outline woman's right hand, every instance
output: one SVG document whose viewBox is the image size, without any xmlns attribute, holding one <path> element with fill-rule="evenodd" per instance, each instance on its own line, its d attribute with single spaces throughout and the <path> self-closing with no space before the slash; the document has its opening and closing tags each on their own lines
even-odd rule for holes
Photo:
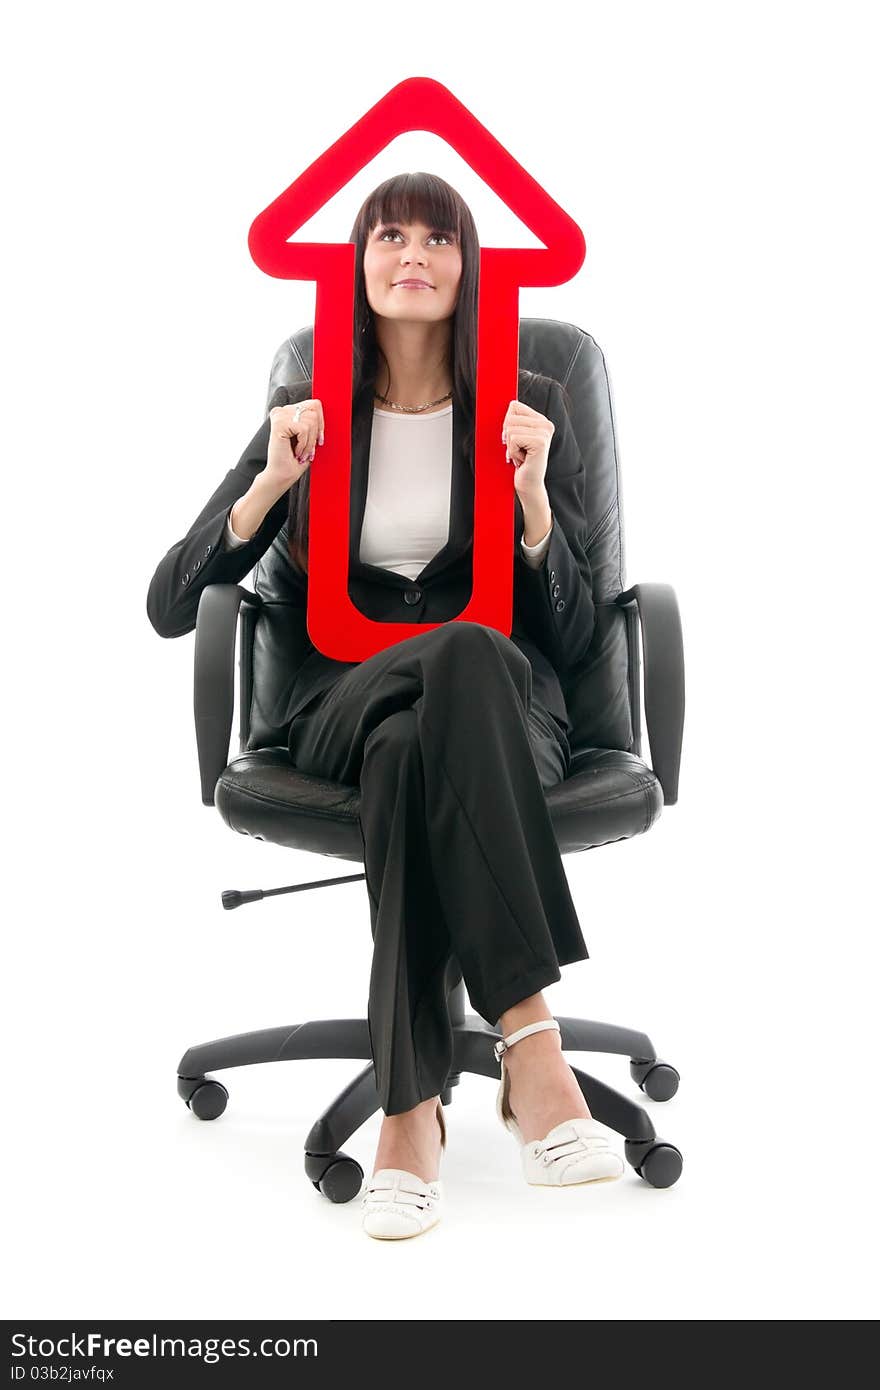
<svg viewBox="0 0 880 1390">
<path fill-rule="evenodd" d="M 309 466 L 314 457 L 316 446 L 324 443 L 324 419 L 322 402 L 318 399 L 308 399 L 295 405 L 277 406 L 269 411 L 271 427 L 265 476 L 283 491 L 296 483 Z"/>
</svg>

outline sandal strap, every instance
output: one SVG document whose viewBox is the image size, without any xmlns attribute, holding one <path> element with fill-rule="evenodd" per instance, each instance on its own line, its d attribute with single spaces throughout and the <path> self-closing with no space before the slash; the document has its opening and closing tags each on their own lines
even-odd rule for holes
<svg viewBox="0 0 880 1390">
<path fill-rule="evenodd" d="M 500 1061 L 503 1054 L 511 1046 L 521 1039 L 533 1033 L 547 1029 L 553 1029 L 562 1032 L 558 1021 L 554 1018 L 533 1023 L 522 1027 L 511 1034 L 501 1039 L 495 1044 L 493 1049 L 496 1060 Z"/>
<path fill-rule="evenodd" d="M 599 1123 L 591 1117 L 562 1122 L 549 1131 L 543 1140 L 534 1142 L 535 1151 L 546 1155 L 548 1161 L 554 1161 L 558 1157 L 566 1157 L 577 1152 L 596 1153 L 608 1150 L 608 1139 Z"/>
<path fill-rule="evenodd" d="M 384 1169 L 379 1171 L 367 1180 L 364 1201 L 393 1202 L 402 1205 L 422 1206 L 426 1199 L 439 1199 L 439 1187 L 437 1183 L 426 1183 L 415 1175 L 402 1170 L 394 1170 Z"/>
</svg>

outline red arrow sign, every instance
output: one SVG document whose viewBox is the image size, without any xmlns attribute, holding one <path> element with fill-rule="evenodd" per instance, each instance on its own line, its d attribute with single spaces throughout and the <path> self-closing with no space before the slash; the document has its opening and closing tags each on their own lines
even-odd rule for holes
<svg viewBox="0 0 880 1390">
<path fill-rule="evenodd" d="M 351 395 L 355 244 L 290 243 L 288 239 L 397 135 L 420 129 L 443 138 L 544 244 L 541 248 L 480 248 L 474 459 L 475 488 L 472 598 L 457 618 L 491 625 L 509 637 L 512 628 L 514 504 L 512 473 L 500 441 L 500 425 L 518 388 L 518 287 L 567 283 L 581 267 L 587 247 L 579 227 L 456 98 L 435 79 L 413 77 L 396 85 L 316 160 L 252 222 L 248 243 L 252 258 L 264 272 L 278 278 L 316 281 L 313 393 L 323 404 L 328 430 L 319 468 L 310 473 L 307 629 L 315 648 L 338 661 L 361 661 L 392 644 L 442 624 L 374 622 L 352 603 L 348 591 L 350 517 L 352 400 Z"/>
</svg>

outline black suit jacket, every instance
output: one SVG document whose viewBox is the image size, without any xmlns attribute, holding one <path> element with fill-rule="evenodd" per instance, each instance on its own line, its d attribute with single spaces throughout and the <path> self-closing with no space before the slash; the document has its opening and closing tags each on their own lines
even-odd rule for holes
<svg viewBox="0 0 880 1390">
<path fill-rule="evenodd" d="M 567 734 L 571 727 L 559 678 L 586 655 L 596 625 L 591 572 L 586 550 L 587 532 L 584 466 L 559 384 L 542 382 L 524 370 L 519 373 L 518 399 L 552 420 L 554 427 L 545 479 L 553 520 L 549 549 L 539 568 L 530 567 L 520 552 L 524 521 L 520 500 L 515 497 L 514 600 L 511 640 L 531 660 L 534 697 L 556 718 Z M 361 561 L 358 554 L 367 493 L 372 398 L 367 392 L 353 414 L 349 593 L 366 616 L 378 621 L 438 622 L 454 620 L 470 599 L 473 538 L 473 468 L 461 444 L 469 419 L 453 401 L 453 460 L 449 541 L 414 579 Z M 266 464 L 270 427 L 267 417 L 233 469 L 229 471 L 181 540 L 174 543 L 160 562 L 148 587 L 147 614 L 155 630 L 163 637 L 178 637 L 195 629 L 200 591 L 210 583 L 237 583 L 246 577 L 279 535 L 288 517 L 288 493 L 275 503 L 252 538 L 240 548 L 224 547 L 227 514 Z M 288 722 L 317 694 L 357 663 L 337 661 L 316 650 L 306 634 L 307 575 L 286 557 L 291 595 L 300 598 L 305 656 L 292 689 L 287 714 Z M 288 389 L 288 399 L 293 402 L 311 397 L 310 381 Z"/>
</svg>

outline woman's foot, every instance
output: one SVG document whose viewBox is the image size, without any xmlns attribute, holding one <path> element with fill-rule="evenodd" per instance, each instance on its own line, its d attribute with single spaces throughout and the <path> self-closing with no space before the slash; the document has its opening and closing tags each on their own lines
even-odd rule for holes
<svg viewBox="0 0 880 1390">
<path fill-rule="evenodd" d="M 504 1053 L 504 1065 L 509 1077 L 508 1103 L 526 1143 L 542 1139 L 557 1125 L 576 1118 L 590 1118 L 591 1114 L 574 1073 L 562 1054 L 560 1034 L 556 1029 L 545 1029 L 522 1038 Z M 513 1032 L 513 1028 L 505 1028 L 504 1033 Z"/>
<path fill-rule="evenodd" d="M 439 1177 L 442 1133 L 441 1129 L 439 1097 L 434 1097 L 403 1113 L 384 1117 L 372 1174 L 387 1169 L 399 1169 L 415 1175 L 426 1182 L 435 1182 Z"/>
</svg>

